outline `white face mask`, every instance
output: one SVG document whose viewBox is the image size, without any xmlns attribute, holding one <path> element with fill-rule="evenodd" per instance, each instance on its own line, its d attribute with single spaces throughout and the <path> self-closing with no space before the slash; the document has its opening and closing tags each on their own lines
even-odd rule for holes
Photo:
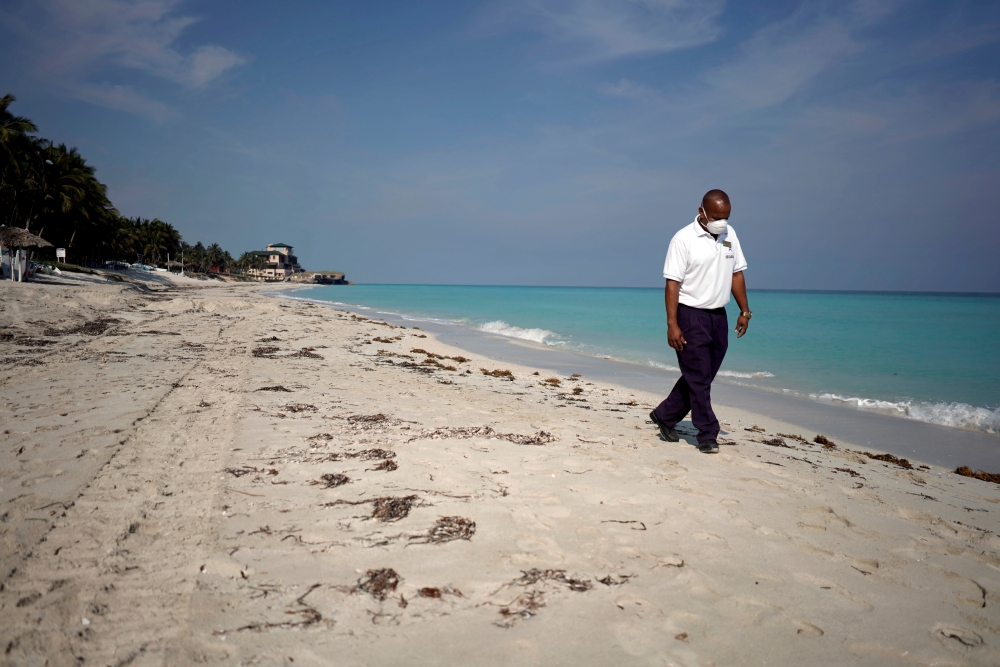
<svg viewBox="0 0 1000 667">
<path fill-rule="evenodd" d="M 726 231 L 728 226 L 728 219 L 721 219 L 704 223 L 708 232 L 714 235 L 719 235 Z M 708 217 L 703 212 L 702 219 L 704 220 Z"/>
<path fill-rule="evenodd" d="M 716 235 L 720 235 L 727 230 L 728 223 L 728 219 L 722 219 L 709 222 L 706 223 L 706 227 L 709 233 Z"/>
</svg>

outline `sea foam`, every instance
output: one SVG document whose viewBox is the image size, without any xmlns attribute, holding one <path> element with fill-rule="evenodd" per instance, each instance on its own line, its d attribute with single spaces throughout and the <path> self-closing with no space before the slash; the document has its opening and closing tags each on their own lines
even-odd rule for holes
<svg viewBox="0 0 1000 667">
<path fill-rule="evenodd" d="M 718 373 L 719 376 L 728 377 L 748 379 L 754 379 L 776 377 L 772 373 L 764 371 L 756 372 L 744 372 L 725 370 L 720 370 Z"/>
<path fill-rule="evenodd" d="M 745 372 L 725 370 L 720 370 L 717 375 L 724 377 L 747 379 L 757 379 L 775 377 L 772 373 L 764 371 L 756 372 Z M 647 365 L 664 370 L 675 372 L 680 372 L 679 368 L 675 366 L 666 364 L 652 360 L 648 360 Z"/>
<path fill-rule="evenodd" d="M 679 368 L 675 366 L 666 364 L 652 360 L 648 360 L 648 365 L 663 370 L 674 372 L 680 372 Z"/>
<path fill-rule="evenodd" d="M 512 326 L 501 320 L 497 320 L 481 324 L 477 329 L 484 332 L 546 344 L 559 344 L 551 339 L 559 337 L 553 332 L 545 329 L 535 328 L 524 329 L 516 326 Z"/>
<path fill-rule="evenodd" d="M 897 415 L 928 423 L 952 427 L 971 428 L 996 435 L 1000 433 L 1000 408 L 990 409 L 957 402 L 949 403 L 936 403 L 916 401 L 887 401 L 855 397 L 847 397 L 830 393 L 810 394 L 811 398 L 838 403 L 850 404 L 862 409 Z"/>
</svg>

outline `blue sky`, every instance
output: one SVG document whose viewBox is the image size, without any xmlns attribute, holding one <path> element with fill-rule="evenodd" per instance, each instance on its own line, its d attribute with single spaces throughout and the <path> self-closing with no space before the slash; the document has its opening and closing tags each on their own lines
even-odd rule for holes
<svg viewBox="0 0 1000 667">
<path fill-rule="evenodd" d="M 19 97 L 14 110 L 35 120 L 43 136 L 77 146 L 95 167 L 122 214 L 167 219 L 190 241 L 218 242 L 235 254 L 276 241 L 293 244 L 306 268 L 342 270 L 362 282 L 659 286 L 666 247 L 674 231 L 693 219 L 702 192 L 718 186 L 730 192 L 735 207 L 731 221 L 744 243 L 751 288 L 1000 291 L 1000 215 L 1000 3 L 899 0 L 728 2 L 712 0 L 507 0 L 503 2 L 290 2 L 139 0 L 2 0 L 0 9 L 0 88 Z"/>
</svg>

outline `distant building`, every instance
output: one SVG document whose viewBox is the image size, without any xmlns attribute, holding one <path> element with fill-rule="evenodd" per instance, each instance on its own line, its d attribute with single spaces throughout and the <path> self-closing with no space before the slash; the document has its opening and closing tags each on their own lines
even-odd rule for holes
<svg viewBox="0 0 1000 667">
<path fill-rule="evenodd" d="M 265 261 L 265 267 L 258 269 L 250 269 L 246 272 L 250 275 L 260 277 L 266 280 L 283 280 L 295 273 L 300 273 L 304 271 L 298 263 L 297 257 L 292 254 L 293 247 L 283 243 L 274 243 L 267 246 L 265 250 L 251 252 Z"/>
<path fill-rule="evenodd" d="M 316 272 L 304 272 L 300 274 L 293 275 L 287 279 L 292 282 L 327 285 L 343 285 L 354 284 L 347 281 L 344 273 L 336 271 L 320 271 Z"/>
</svg>

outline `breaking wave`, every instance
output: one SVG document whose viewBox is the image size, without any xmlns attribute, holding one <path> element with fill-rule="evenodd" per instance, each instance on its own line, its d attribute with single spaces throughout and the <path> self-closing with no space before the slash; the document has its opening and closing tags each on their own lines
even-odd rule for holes
<svg viewBox="0 0 1000 667">
<path fill-rule="evenodd" d="M 545 329 L 535 328 L 524 329 L 516 326 L 512 326 L 501 320 L 496 320 L 479 325 L 477 329 L 484 332 L 545 344 L 554 345 L 560 344 L 559 341 L 551 340 L 558 338 L 558 335 L 551 331 Z"/>
<path fill-rule="evenodd" d="M 764 371 L 748 373 L 749 372 L 744 372 L 724 370 L 720 370 L 718 376 L 748 379 L 754 379 L 776 377 L 772 373 Z"/>
<path fill-rule="evenodd" d="M 936 403 L 916 401 L 886 401 L 855 397 L 847 397 L 829 393 L 809 395 L 813 399 L 852 405 L 861 409 L 901 416 L 928 423 L 946 426 L 975 429 L 996 435 L 1000 434 L 1000 408 L 993 409 L 978 407 L 963 403 Z"/>
<path fill-rule="evenodd" d="M 720 370 L 717 376 L 745 379 L 757 379 L 774 377 L 774 374 L 764 371 L 751 373 L 726 370 Z M 666 364 L 652 360 L 648 360 L 647 365 L 664 370 L 675 372 L 680 372 L 679 368 L 675 366 Z"/>
<path fill-rule="evenodd" d="M 666 364 L 652 360 L 648 360 L 648 364 L 649 366 L 673 372 L 680 372 L 680 369 L 678 367 Z"/>
</svg>

